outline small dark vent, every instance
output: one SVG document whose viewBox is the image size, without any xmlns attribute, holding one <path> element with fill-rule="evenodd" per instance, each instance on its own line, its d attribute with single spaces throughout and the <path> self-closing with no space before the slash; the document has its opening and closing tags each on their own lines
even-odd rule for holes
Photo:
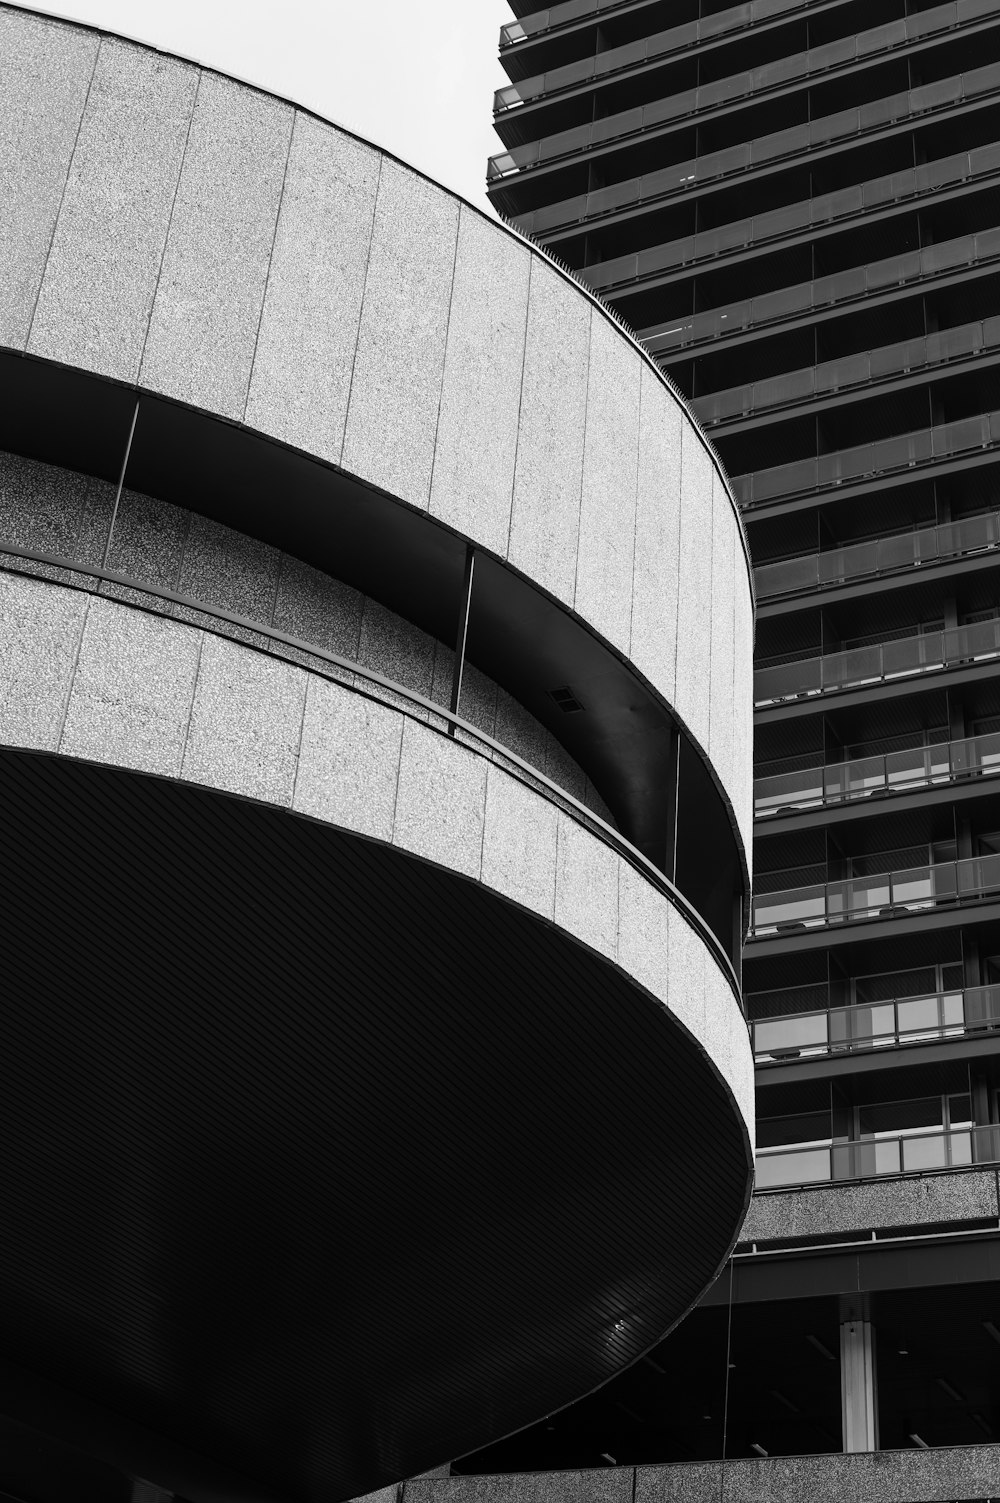
<svg viewBox="0 0 1000 1503">
<path fill-rule="evenodd" d="M 564 714 L 571 714 L 583 711 L 584 707 L 568 685 L 547 690 L 550 697 Z"/>
</svg>

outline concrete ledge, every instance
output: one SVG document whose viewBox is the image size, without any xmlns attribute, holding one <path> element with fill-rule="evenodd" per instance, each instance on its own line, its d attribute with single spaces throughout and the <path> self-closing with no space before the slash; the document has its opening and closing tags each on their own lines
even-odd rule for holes
<svg viewBox="0 0 1000 1503">
<path fill-rule="evenodd" d="M 951 1503 L 955 1500 L 990 1500 L 1000 1495 L 1000 1445 L 951 1448 L 769 1458 L 631 1468 L 610 1468 L 579 1472 L 529 1473 L 424 1479 L 405 1483 L 402 1503 L 632 1503 L 733 1503 Z"/>
<path fill-rule="evenodd" d="M 957 1222 L 978 1221 L 1000 1217 L 997 1170 L 986 1168 L 910 1178 L 890 1178 L 862 1183 L 817 1186 L 754 1195 L 739 1241 L 762 1243 L 800 1238 Z"/>
</svg>

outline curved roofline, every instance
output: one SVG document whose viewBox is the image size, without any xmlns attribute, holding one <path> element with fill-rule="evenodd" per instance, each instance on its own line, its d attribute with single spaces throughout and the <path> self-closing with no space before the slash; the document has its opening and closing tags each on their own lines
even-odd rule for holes
<svg viewBox="0 0 1000 1503">
<path fill-rule="evenodd" d="M 633 330 L 600 294 L 583 282 L 574 270 L 498 211 L 489 212 L 387 148 L 291 97 L 191 56 L 175 52 L 139 37 L 112 30 L 69 16 L 39 10 L 14 0 L 2 0 L 1 8 L 20 11 L 56 25 L 65 25 L 144 48 L 172 60 L 191 65 L 272 98 L 340 132 L 351 139 L 378 152 L 503 231 L 552 267 L 563 279 L 571 282 L 615 327 L 632 346 L 682 409 L 709 456 L 723 484 L 737 522 L 745 559 L 753 609 L 756 616 L 756 596 L 751 555 L 741 512 L 733 494 L 729 477 L 714 446 L 683 393 L 661 368 Z"/>
</svg>

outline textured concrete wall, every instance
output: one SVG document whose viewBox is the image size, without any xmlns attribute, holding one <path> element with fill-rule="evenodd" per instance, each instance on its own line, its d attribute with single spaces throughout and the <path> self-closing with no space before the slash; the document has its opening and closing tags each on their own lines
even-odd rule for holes
<svg viewBox="0 0 1000 1503">
<path fill-rule="evenodd" d="M 453 650 L 357 590 L 276 549 L 180 507 L 125 490 L 108 544 L 115 489 L 109 484 L 59 468 L 0 452 L 0 556 L 5 542 L 98 566 L 106 556 L 109 570 L 228 611 L 354 661 L 445 707 L 450 703 Z M 496 738 L 612 824 L 611 814 L 597 790 L 561 744 L 518 701 L 470 664 L 464 677 L 461 714 L 475 726 Z M 191 613 L 149 595 L 141 603 L 159 613 L 191 620 Z M 217 630 L 246 641 L 246 633 L 219 623 Z M 118 598 L 131 598 L 131 592 L 115 589 Z"/>
<path fill-rule="evenodd" d="M 867 1454 L 804 1456 L 633 1468 L 605 1468 L 582 1472 L 532 1473 L 410 1481 L 403 1488 L 403 1503 L 952 1503 L 956 1500 L 989 1500 L 1000 1496 L 1000 1445 L 876 1452 Z"/>
<path fill-rule="evenodd" d="M 345 683 L 184 620 L 150 613 L 92 590 L 0 570 L 0 745 L 45 751 L 176 779 L 265 802 L 392 845 L 478 882 L 598 951 L 660 1003 L 692 1035 L 727 1083 L 753 1142 L 753 1069 L 746 1026 L 732 992 L 697 931 L 671 902 L 567 812 L 503 768 L 501 754 L 490 757 L 389 703 L 374 702 Z M 256 581 L 266 577 L 266 563 L 258 561 Z M 208 554 L 207 571 L 217 566 L 218 555 Z"/>
<path fill-rule="evenodd" d="M 996 1220 L 1000 1214 L 997 1170 L 985 1169 L 906 1178 L 888 1178 L 855 1184 L 831 1185 L 754 1196 L 739 1241 L 760 1243 L 804 1237 L 815 1237 L 953 1222 Z"/>
<path fill-rule="evenodd" d="M 751 584 L 738 517 L 709 448 L 655 369 L 600 308 L 541 254 L 394 160 L 275 99 L 183 62 L 19 11 L 0 12 L 0 133 L 4 255 L 0 260 L 0 328 L 8 345 L 129 382 L 240 422 L 347 468 L 508 560 L 574 610 L 645 675 L 706 750 L 732 802 L 748 854 L 750 845 Z"/>
</svg>

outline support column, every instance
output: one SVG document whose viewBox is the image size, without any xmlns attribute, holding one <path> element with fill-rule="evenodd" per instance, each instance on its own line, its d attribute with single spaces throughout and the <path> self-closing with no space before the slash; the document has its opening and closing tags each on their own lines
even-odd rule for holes
<svg viewBox="0 0 1000 1503">
<path fill-rule="evenodd" d="M 853 1303 L 842 1302 L 840 1333 L 841 1394 L 843 1449 L 845 1453 L 874 1451 L 878 1449 L 877 1387 L 875 1353 L 875 1332 L 868 1315 Z"/>
</svg>

